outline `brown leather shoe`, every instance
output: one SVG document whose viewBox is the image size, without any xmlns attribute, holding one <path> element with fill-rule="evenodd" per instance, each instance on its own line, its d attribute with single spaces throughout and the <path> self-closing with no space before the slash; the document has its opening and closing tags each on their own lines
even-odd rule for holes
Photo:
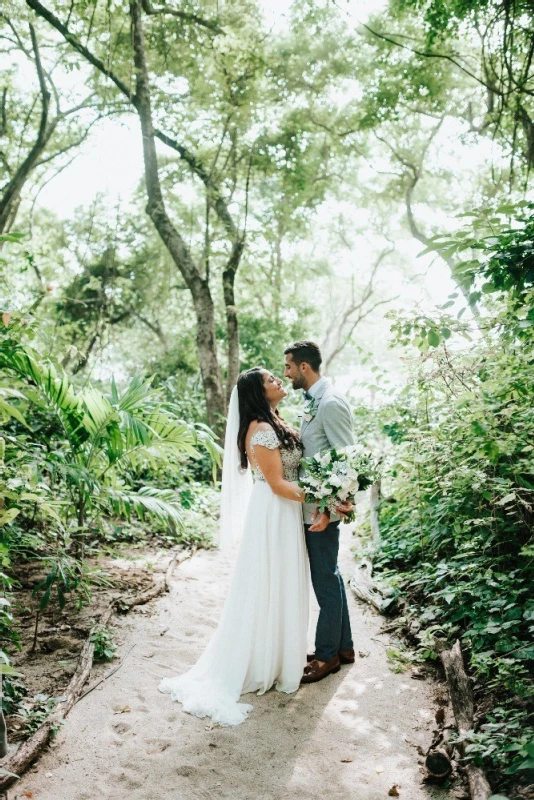
<svg viewBox="0 0 534 800">
<path fill-rule="evenodd" d="M 340 668 L 340 660 L 338 655 L 333 658 L 322 666 L 320 666 L 318 661 L 314 658 L 304 669 L 304 673 L 300 683 L 312 683 L 321 680 L 329 674 L 339 672 Z"/>
<path fill-rule="evenodd" d="M 355 652 L 352 648 L 351 650 L 341 651 L 339 653 L 340 664 L 350 664 L 355 663 Z M 308 663 L 315 659 L 315 654 L 307 654 L 307 661 Z"/>
<path fill-rule="evenodd" d="M 339 651 L 339 658 L 341 664 L 351 664 L 355 662 L 355 653 L 354 649 L 349 649 L 351 650 Z"/>
</svg>

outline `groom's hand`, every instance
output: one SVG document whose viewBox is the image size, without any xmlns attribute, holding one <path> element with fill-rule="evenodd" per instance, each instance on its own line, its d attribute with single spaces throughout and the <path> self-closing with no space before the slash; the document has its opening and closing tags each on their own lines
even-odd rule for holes
<svg viewBox="0 0 534 800">
<path fill-rule="evenodd" d="M 336 506 L 335 511 L 339 515 L 344 519 L 346 519 L 346 515 L 353 510 L 354 506 L 350 501 L 346 501 Z"/>
<path fill-rule="evenodd" d="M 321 532 L 325 530 L 328 526 L 330 522 L 330 516 L 325 512 L 319 514 L 319 510 L 316 508 L 313 513 L 312 518 L 313 523 L 310 527 L 309 530 L 313 532 Z"/>
</svg>

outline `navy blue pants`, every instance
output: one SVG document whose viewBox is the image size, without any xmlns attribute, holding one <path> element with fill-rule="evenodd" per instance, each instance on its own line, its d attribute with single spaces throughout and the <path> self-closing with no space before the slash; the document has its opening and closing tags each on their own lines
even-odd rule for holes
<svg viewBox="0 0 534 800">
<path fill-rule="evenodd" d="M 320 607 L 320 612 L 316 630 L 315 651 L 316 660 L 328 662 L 341 651 L 353 649 L 353 642 L 344 583 L 337 564 L 339 547 L 339 522 L 331 522 L 323 532 L 313 532 L 309 530 L 310 525 L 305 525 L 305 534 L 310 566 L 312 584 Z"/>
</svg>

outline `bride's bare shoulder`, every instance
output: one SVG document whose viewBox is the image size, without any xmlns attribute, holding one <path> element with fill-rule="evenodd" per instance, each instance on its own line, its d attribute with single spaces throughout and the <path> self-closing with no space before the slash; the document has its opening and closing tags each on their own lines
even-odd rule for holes
<svg viewBox="0 0 534 800">
<path fill-rule="evenodd" d="M 273 430 L 273 428 L 271 424 L 267 422 L 263 421 L 254 421 L 252 424 L 256 426 L 253 431 L 268 431 Z"/>
<path fill-rule="evenodd" d="M 249 425 L 247 435 L 254 433 L 257 431 L 269 431 L 274 429 L 271 424 L 267 422 L 263 421 L 253 420 Z"/>
</svg>

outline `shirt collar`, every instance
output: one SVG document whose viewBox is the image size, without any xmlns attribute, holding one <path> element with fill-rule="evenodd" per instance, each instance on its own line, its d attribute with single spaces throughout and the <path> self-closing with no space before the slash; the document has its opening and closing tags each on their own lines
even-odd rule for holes
<svg viewBox="0 0 534 800">
<path fill-rule="evenodd" d="M 310 395 L 315 398 L 320 390 L 326 385 L 326 377 L 322 377 L 317 381 L 307 390 Z"/>
</svg>

